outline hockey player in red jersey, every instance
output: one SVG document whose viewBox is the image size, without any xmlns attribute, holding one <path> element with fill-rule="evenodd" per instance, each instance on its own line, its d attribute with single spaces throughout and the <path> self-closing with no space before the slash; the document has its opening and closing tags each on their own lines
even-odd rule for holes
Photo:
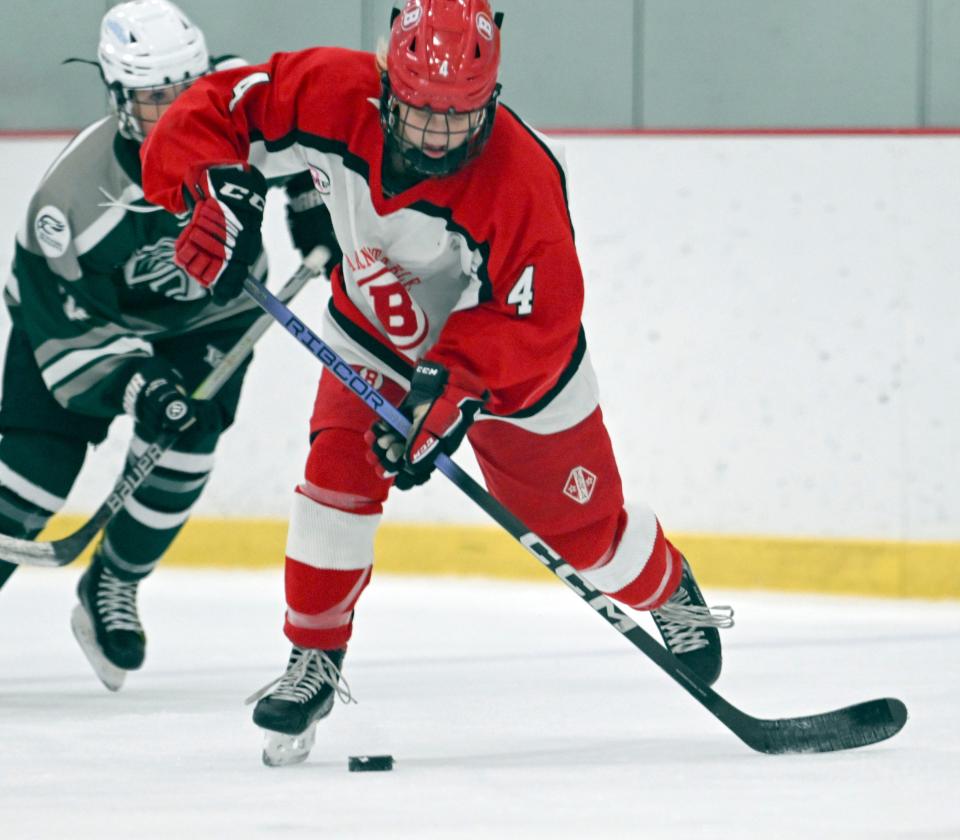
<svg viewBox="0 0 960 840">
<path fill-rule="evenodd" d="M 332 298 L 324 317 L 325 339 L 414 421 L 406 440 L 391 431 L 333 377 L 322 375 L 311 422 L 312 444 L 302 484 L 295 491 L 286 552 L 286 635 L 294 645 L 285 675 L 259 694 L 253 720 L 269 732 L 264 760 L 275 765 L 304 759 L 312 743 L 315 722 L 330 712 L 335 696 L 350 698 L 340 673 L 358 599 L 371 577 L 374 535 L 390 486 L 407 489 L 428 480 L 439 452 L 452 453 L 466 436 L 473 447 L 490 491 L 599 589 L 631 607 L 651 612 L 669 649 L 709 683 L 719 676 L 721 661 L 718 627 L 730 624 L 729 614 L 707 608 L 687 563 L 665 536 L 652 510 L 639 503 L 624 505 L 620 477 L 598 403 L 597 386 L 581 325 L 583 282 L 567 203 L 565 170 L 550 144 L 499 101 L 500 22 L 485 0 L 411 0 L 394 16 L 389 44 L 378 56 L 329 47 L 276 55 L 264 65 L 219 74 L 196 85 L 172 107 L 143 150 L 146 196 L 178 213 L 193 207 L 192 219 L 177 242 L 177 261 L 221 300 L 237 296 L 248 270 L 248 243 L 258 236 L 263 208 L 250 201 L 261 176 L 280 177 L 308 171 L 331 220 L 344 257 L 332 276 Z"/>
</svg>

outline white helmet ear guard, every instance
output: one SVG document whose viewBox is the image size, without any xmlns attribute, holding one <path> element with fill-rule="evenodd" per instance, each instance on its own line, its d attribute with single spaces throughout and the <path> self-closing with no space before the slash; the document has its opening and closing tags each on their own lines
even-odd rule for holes
<svg viewBox="0 0 960 840">
<path fill-rule="evenodd" d="M 210 70 L 210 58 L 203 34 L 177 6 L 167 0 L 131 0 L 111 8 L 102 19 L 98 52 L 98 63 L 111 97 L 111 103 L 119 119 L 121 133 L 130 139 L 143 140 L 145 134 L 142 123 L 144 117 L 134 112 L 135 91 L 144 91 L 143 97 L 149 100 L 151 92 L 169 89 L 169 100 Z"/>
</svg>

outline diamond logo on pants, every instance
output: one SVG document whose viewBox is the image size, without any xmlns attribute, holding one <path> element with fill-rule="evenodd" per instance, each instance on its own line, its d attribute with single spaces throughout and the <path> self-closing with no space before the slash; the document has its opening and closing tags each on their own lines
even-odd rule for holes
<svg viewBox="0 0 960 840">
<path fill-rule="evenodd" d="M 571 471 L 564 488 L 564 494 L 580 504 L 586 504 L 591 498 L 597 482 L 597 476 L 582 466 L 578 466 Z"/>
</svg>

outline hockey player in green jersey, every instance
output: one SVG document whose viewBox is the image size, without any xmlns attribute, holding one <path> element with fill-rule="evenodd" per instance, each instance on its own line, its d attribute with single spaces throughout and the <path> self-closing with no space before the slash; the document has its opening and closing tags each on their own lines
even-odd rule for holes
<svg viewBox="0 0 960 840">
<path fill-rule="evenodd" d="M 110 96 L 112 113 L 82 131 L 59 156 L 36 190 L 17 238 L 12 276 L 4 294 L 12 322 L 4 369 L 0 407 L 0 533 L 33 539 L 64 502 L 91 446 L 104 440 L 113 418 L 125 412 L 136 421 L 128 456 L 136 458 L 159 433 L 176 432 L 180 435 L 149 478 L 111 520 L 78 587 L 79 602 L 72 616 L 73 630 L 101 680 L 113 691 L 120 688 L 127 671 L 141 667 L 146 641 L 137 610 L 137 584 L 151 572 L 188 517 L 209 476 L 219 435 L 232 423 L 245 371 L 243 367 L 211 402 L 192 401 L 188 395 L 259 314 L 248 300 L 221 305 L 173 263 L 174 242 L 190 215 L 180 218 L 143 200 L 139 146 L 169 104 L 198 77 L 225 65 L 211 63 L 202 33 L 168 0 L 133 0 L 113 7 L 103 19 L 97 60 Z M 258 240 L 251 261 L 253 274 L 263 279 L 267 263 Z M 0 585 L 17 567 L 1 563 Z"/>
</svg>

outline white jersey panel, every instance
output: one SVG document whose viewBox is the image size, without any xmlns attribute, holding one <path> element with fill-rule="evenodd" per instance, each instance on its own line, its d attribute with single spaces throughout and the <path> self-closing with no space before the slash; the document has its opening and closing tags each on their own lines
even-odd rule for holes
<svg viewBox="0 0 960 840">
<path fill-rule="evenodd" d="M 537 434 L 547 435 L 573 428 L 592 414 L 599 404 L 599 388 L 589 351 L 585 351 L 577 370 L 571 378 L 546 406 L 530 416 L 516 417 L 505 417 L 493 415 L 483 411 L 479 412 L 476 417 L 477 422 L 491 420 L 499 422 L 506 422 Z"/>
<path fill-rule="evenodd" d="M 266 179 L 285 178 L 303 171 L 307 168 L 303 148 L 298 145 L 293 145 L 283 150 L 277 151 L 268 151 L 264 141 L 255 141 L 251 143 L 248 158 L 248 162 L 262 173 Z"/>
<path fill-rule="evenodd" d="M 449 227 L 439 208 L 434 216 L 429 206 L 403 208 L 385 216 L 379 215 L 373 204 L 367 179 L 348 165 L 340 155 L 296 144 L 280 151 L 269 151 L 261 140 L 251 145 L 250 162 L 261 170 L 267 178 L 280 178 L 309 169 L 322 199 L 330 211 L 334 231 L 343 253 L 342 268 L 347 296 L 392 345 L 413 362 L 420 358 L 436 341 L 451 312 L 476 306 L 480 301 L 482 289 L 481 274 L 483 255 L 469 244 L 465 236 Z"/>
<path fill-rule="evenodd" d="M 416 360 L 435 342 L 446 320 L 471 285 L 475 288 L 473 304 L 477 303 L 480 284 L 473 273 L 474 255 L 462 234 L 448 230 L 446 220 L 414 208 L 405 208 L 381 217 L 372 204 L 368 183 L 362 175 L 346 167 L 339 157 L 308 150 L 307 158 L 331 214 L 334 230 L 344 255 L 342 267 L 348 297 L 397 349 L 411 360 Z"/>
</svg>

